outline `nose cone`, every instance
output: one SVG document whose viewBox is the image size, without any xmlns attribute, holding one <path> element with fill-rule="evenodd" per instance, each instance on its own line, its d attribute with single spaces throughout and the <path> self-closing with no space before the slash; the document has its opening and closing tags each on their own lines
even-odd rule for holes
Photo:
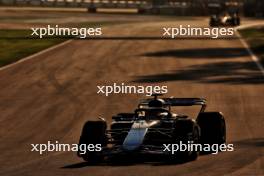
<svg viewBox="0 0 264 176">
<path fill-rule="evenodd" d="M 143 143 L 144 141 L 145 136 L 149 128 L 157 123 L 156 121 L 151 121 L 153 122 L 148 123 L 145 121 L 138 121 L 134 122 L 123 143 L 123 149 L 130 151 L 138 149 Z"/>
<path fill-rule="evenodd" d="M 136 129 L 131 129 L 128 134 L 123 143 L 123 147 L 125 150 L 129 150 L 129 151 L 138 149 L 142 144 L 144 140 L 145 134 L 146 134 L 148 129 L 146 128 L 134 128 Z"/>
</svg>

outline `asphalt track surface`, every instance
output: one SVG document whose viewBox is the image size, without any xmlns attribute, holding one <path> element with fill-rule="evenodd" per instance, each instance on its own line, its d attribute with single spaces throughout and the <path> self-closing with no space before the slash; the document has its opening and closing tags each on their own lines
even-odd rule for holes
<svg viewBox="0 0 264 176">
<path fill-rule="evenodd" d="M 10 176 L 14 175 L 33 176 L 61 175 L 66 176 L 78 175 L 107 176 L 119 175 L 126 176 L 142 175 L 146 176 L 161 175 L 192 175 L 217 176 L 221 175 L 244 176 L 264 176 L 264 170 L 264 129 L 263 111 L 264 97 L 264 78 L 238 38 L 211 40 L 206 38 L 179 40 L 160 40 L 161 27 L 190 23 L 197 26 L 206 26 L 206 20 L 182 21 L 158 22 L 120 25 L 105 28 L 105 36 L 125 36 L 121 38 L 112 37 L 106 40 L 75 40 L 65 45 L 26 61 L 0 71 L 0 137 L 1 148 L 0 167 L 0 175 Z M 49 140 L 58 140 L 62 143 L 77 143 L 83 123 L 87 120 L 94 120 L 99 116 L 105 117 L 109 123 L 114 113 L 131 111 L 136 107 L 138 98 L 142 98 L 145 96 L 131 95 L 112 95 L 108 97 L 97 94 L 97 85 L 106 85 L 114 82 L 135 85 L 168 85 L 169 91 L 168 96 L 185 97 L 205 97 L 208 101 L 208 111 L 222 111 L 226 117 L 228 143 L 233 143 L 235 147 L 235 152 L 225 152 L 215 155 L 200 156 L 197 161 L 181 164 L 151 163 L 132 163 L 125 165 L 108 165 L 90 166 L 77 157 L 74 152 L 52 152 L 41 155 L 35 152 L 31 152 L 31 143 L 45 143 Z M 142 36 L 134 40 L 127 38 L 127 36 Z"/>
</svg>

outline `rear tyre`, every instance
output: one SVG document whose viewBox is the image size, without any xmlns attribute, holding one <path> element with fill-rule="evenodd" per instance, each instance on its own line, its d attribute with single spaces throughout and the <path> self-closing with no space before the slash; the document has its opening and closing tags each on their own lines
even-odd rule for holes
<svg viewBox="0 0 264 176">
<path fill-rule="evenodd" d="M 213 144 L 217 144 L 220 145 L 226 143 L 226 126 L 224 117 L 222 113 L 218 112 L 202 112 L 204 113 L 200 113 L 196 121 L 200 127 L 201 131 L 201 138 L 200 140 L 201 144 L 209 144 L 211 147 Z M 208 153 L 212 153 L 214 151 L 211 151 Z"/>
<path fill-rule="evenodd" d="M 86 145 L 92 144 L 96 145 L 100 144 L 102 148 L 105 147 L 106 147 L 107 143 L 106 131 L 107 125 L 105 121 L 87 121 L 84 126 L 80 138 L 79 143 L 79 147 L 80 149 L 80 145 Z M 102 151 L 86 151 L 86 153 L 85 153 L 82 151 L 78 151 L 78 156 L 83 158 L 86 161 L 92 163 L 96 163 L 101 162 L 104 158 L 103 154 L 102 156 Z"/>
<path fill-rule="evenodd" d="M 214 24 L 212 20 L 210 20 L 209 25 L 210 27 L 214 27 Z"/>
<path fill-rule="evenodd" d="M 236 19 L 236 25 L 239 26 L 240 24 L 240 18 L 238 16 Z"/>
<path fill-rule="evenodd" d="M 139 13 L 137 14 L 145 14 L 146 12 L 146 10 L 142 8 L 138 8 L 137 12 Z"/>
<path fill-rule="evenodd" d="M 240 18 L 238 17 L 236 17 L 232 19 L 231 24 L 233 26 L 239 26 L 240 24 Z"/>
<path fill-rule="evenodd" d="M 88 10 L 89 13 L 96 13 L 97 11 L 98 10 L 94 7 L 89 7 Z"/>
<path fill-rule="evenodd" d="M 200 134 L 199 127 L 195 126 L 197 127 L 194 127 L 194 130 L 192 134 L 193 134 L 192 139 L 193 143 L 195 144 L 199 144 L 200 140 Z M 199 152 L 201 151 L 192 151 L 188 159 L 190 160 L 188 161 L 193 161 L 197 159 L 199 155 Z"/>
<path fill-rule="evenodd" d="M 213 18 L 211 17 L 209 22 L 209 26 L 212 27 L 217 27 L 218 25 L 217 21 Z"/>
<path fill-rule="evenodd" d="M 175 138 L 179 145 L 180 145 L 180 141 L 183 145 L 184 144 L 187 146 L 189 142 L 193 142 L 193 144 L 199 144 L 200 138 L 200 131 L 199 127 L 195 122 L 190 119 L 184 119 L 176 121 L 176 122 L 174 134 L 175 134 Z M 194 150 L 190 151 L 188 149 L 185 151 L 179 151 L 176 153 L 176 157 L 178 160 L 179 158 L 181 162 L 192 161 L 196 160 L 199 155 L 199 151 L 198 150 Z"/>
</svg>

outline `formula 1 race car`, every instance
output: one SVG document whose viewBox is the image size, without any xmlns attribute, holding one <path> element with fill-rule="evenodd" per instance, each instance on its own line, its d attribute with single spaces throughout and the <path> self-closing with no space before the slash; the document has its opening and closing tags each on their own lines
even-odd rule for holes
<svg viewBox="0 0 264 176">
<path fill-rule="evenodd" d="M 209 25 L 212 27 L 225 26 L 238 26 L 240 25 L 239 8 L 239 3 L 235 2 L 231 2 L 225 1 L 227 2 L 215 2 L 217 3 L 212 2 L 208 4 L 209 13 L 211 14 Z"/>
<path fill-rule="evenodd" d="M 210 21 L 209 23 L 211 27 L 224 26 L 239 26 L 240 24 L 240 18 L 236 13 L 232 14 L 228 13 L 223 13 L 221 14 L 216 14 L 211 16 Z"/>
<path fill-rule="evenodd" d="M 78 145 L 100 144 L 102 150 L 98 152 L 90 151 L 83 153 L 78 151 L 77 155 L 87 161 L 93 163 L 103 162 L 105 159 L 120 155 L 149 154 L 153 156 L 154 154 L 167 155 L 172 158 L 183 159 L 187 161 L 195 160 L 199 156 L 199 151 L 179 151 L 174 155 L 164 150 L 164 144 L 172 144 L 180 142 L 188 144 L 188 140 L 198 144 L 207 144 L 211 145 L 216 144 L 225 144 L 226 140 L 226 131 L 225 120 L 221 112 L 205 112 L 206 104 L 206 100 L 201 98 L 159 98 L 160 94 L 154 94 L 153 98 L 143 99 L 139 104 L 137 109 L 132 113 L 120 113 L 112 117 L 112 122 L 108 130 L 107 128 L 107 124 L 105 120 L 93 121 L 87 121 L 84 125 Z M 183 114 L 177 114 L 173 112 L 173 107 L 188 108 L 194 105 L 199 105 L 198 109 L 199 111 L 197 118 L 195 120 Z"/>
</svg>

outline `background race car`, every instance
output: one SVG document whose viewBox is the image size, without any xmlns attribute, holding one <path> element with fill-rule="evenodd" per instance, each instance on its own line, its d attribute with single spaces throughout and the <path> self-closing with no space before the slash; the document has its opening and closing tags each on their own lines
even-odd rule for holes
<svg viewBox="0 0 264 176">
<path fill-rule="evenodd" d="M 211 27 L 222 26 L 236 26 L 240 25 L 239 8 L 238 3 L 216 3 L 212 4 L 208 4 L 211 15 L 209 24 Z"/>
</svg>

